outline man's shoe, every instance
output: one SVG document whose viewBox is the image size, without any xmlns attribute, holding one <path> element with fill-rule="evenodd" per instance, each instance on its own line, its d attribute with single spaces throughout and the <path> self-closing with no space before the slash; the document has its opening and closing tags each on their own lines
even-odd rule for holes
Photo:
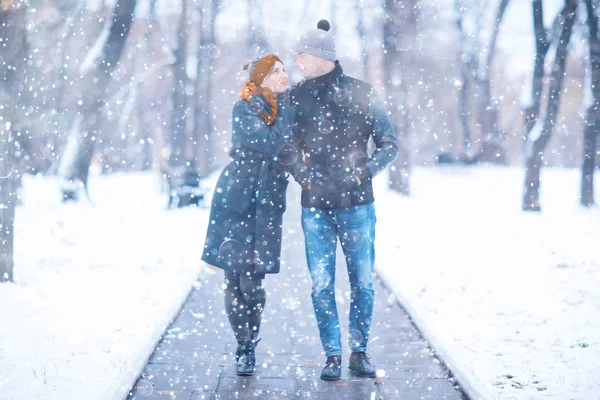
<svg viewBox="0 0 600 400">
<path fill-rule="evenodd" d="M 255 356 L 255 347 L 258 341 L 248 341 L 240 344 L 241 353 L 239 357 L 237 362 L 236 373 L 239 376 L 251 376 L 254 374 L 256 361 Z"/>
<path fill-rule="evenodd" d="M 363 352 L 352 352 L 349 363 L 349 369 L 359 376 L 363 377 L 367 377 L 376 378 L 376 371 L 375 367 L 371 365 L 370 361 L 370 357 L 367 353 Z"/>
<path fill-rule="evenodd" d="M 322 371 L 321 375 L 321 379 L 327 381 L 336 381 L 341 379 L 341 356 L 328 356 L 327 359 L 326 364 Z"/>
</svg>

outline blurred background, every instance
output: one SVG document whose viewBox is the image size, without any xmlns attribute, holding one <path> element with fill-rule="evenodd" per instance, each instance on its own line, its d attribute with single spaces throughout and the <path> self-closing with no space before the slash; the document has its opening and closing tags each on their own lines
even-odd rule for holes
<svg viewBox="0 0 600 400">
<path fill-rule="evenodd" d="M 294 67 L 293 43 L 322 17 L 331 20 L 338 47 L 338 57 L 347 75 L 368 80 L 391 98 L 402 92 L 401 100 L 387 104 L 391 114 L 402 113 L 396 120 L 412 165 L 433 164 L 441 151 L 456 155 L 469 151 L 475 157 L 484 141 L 494 140 L 503 154 L 499 157 L 485 154 L 481 157 L 512 165 L 523 165 L 526 130 L 522 110 L 529 97 L 536 53 L 532 1 L 458 0 L 431 1 L 309 0 L 285 4 L 277 1 L 237 0 L 131 0 L 118 2 L 136 10 L 118 62 L 113 65 L 101 101 L 103 106 L 92 164 L 103 173 L 151 168 L 160 154 L 172 156 L 173 162 L 194 161 L 203 175 L 227 162 L 231 110 L 245 76 L 241 68 L 242 62 L 273 51 L 281 55 L 293 74 L 293 84 L 301 79 Z M 115 0 L 30 0 L 22 5 L 15 28 L 22 28 L 23 42 L 7 44 L 21 47 L 22 62 L 14 71 L 16 95 L 6 92 L 4 102 L 18 101 L 18 120 L 11 129 L 17 132 L 25 153 L 22 162 L 27 171 L 45 174 L 56 173 L 71 133 L 82 129 L 77 125 L 87 102 L 95 101 L 87 76 L 101 54 L 115 9 Z M 556 128 L 543 159 L 549 166 L 580 167 L 583 155 L 584 91 L 589 70 L 588 34 L 585 6 L 578 9 L 569 46 L 566 70 Z M 561 0 L 543 1 L 545 26 L 550 31 L 565 2 Z M 482 127 L 482 110 L 494 109 L 491 132 Z"/>
</svg>

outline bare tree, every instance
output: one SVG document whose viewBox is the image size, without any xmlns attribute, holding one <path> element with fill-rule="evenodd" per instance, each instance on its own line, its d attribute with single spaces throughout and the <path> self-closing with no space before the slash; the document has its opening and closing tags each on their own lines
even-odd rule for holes
<svg viewBox="0 0 600 400">
<path fill-rule="evenodd" d="M 213 87 L 215 76 L 214 64 L 216 59 L 220 54 L 220 50 L 216 44 L 216 34 L 215 30 L 216 20 L 220 11 L 220 0 L 210 1 L 210 8 L 200 8 L 200 35 L 197 52 L 197 74 L 194 86 L 195 90 L 194 125 L 194 138 L 195 142 L 193 159 L 200 176 L 205 177 L 212 171 L 213 167 L 212 140 L 214 125 L 212 117 Z"/>
<path fill-rule="evenodd" d="M 580 201 L 583 206 L 592 206 L 594 203 L 594 181 L 595 157 L 597 145 L 597 138 L 600 127 L 600 39 L 598 36 L 598 8 L 600 5 L 597 0 L 585 0 L 587 12 L 587 22 L 589 34 L 590 73 L 590 86 L 588 90 L 590 91 L 590 103 L 587 109 L 585 122 L 584 135 L 584 150 L 582 168 Z"/>
<path fill-rule="evenodd" d="M 468 40 L 468 36 L 463 26 L 464 16 L 462 0 L 455 0 L 455 5 L 460 41 L 460 46 L 462 50 L 460 60 L 461 70 L 461 83 L 459 89 L 459 119 L 462 129 L 463 143 L 464 151 L 467 152 L 471 149 L 472 135 L 469 122 L 470 116 L 470 108 L 468 104 L 470 88 L 471 75 L 471 71 L 476 70 L 476 57 L 473 57 L 473 52 L 466 51 Z"/>
<path fill-rule="evenodd" d="M 177 35 L 177 46 L 174 52 L 175 59 L 172 66 L 174 81 L 174 89 L 172 95 L 173 108 L 172 121 L 172 126 L 173 134 L 171 144 L 171 148 L 170 163 L 172 167 L 176 167 L 184 165 L 186 161 L 186 150 L 188 139 L 186 127 L 186 120 L 188 104 L 187 97 L 187 88 L 189 84 L 186 70 L 187 66 L 188 22 L 188 0 L 182 0 L 182 8 Z"/>
<path fill-rule="evenodd" d="M 466 153 L 476 152 L 472 160 L 499 163 L 506 163 L 506 155 L 501 141 L 503 137 L 499 119 L 498 104 L 492 93 L 492 68 L 499 31 L 509 0 L 498 0 L 494 15 L 494 22 L 491 29 L 489 39 L 481 33 L 485 32 L 482 22 L 486 17 L 486 13 L 489 8 L 489 0 L 470 2 L 463 0 L 455 0 L 454 4 L 457 17 L 457 25 L 460 37 L 461 52 L 460 56 L 461 74 L 461 84 L 459 90 L 459 118 L 463 132 L 463 146 Z M 474 113 L 479 130 L 480 144 L 478 149 L 472 149 L 473 137 L 471 129 L 471 119 Z M 473 32 L 468 31 L 465 25 L 468 16 L 476 27 Z M 475 107 L 470 106 L 475 103 Z"/>
<path fill-rule="evenodd" d="M 383 59 L 384 69 L 383 73 L 387 91 L 386 96 L 388 107 L 392 114 L 392 119 L 397 131 L 399 150 L 399 155 L 391 167 L 390 176 L 390 187 L 400 193 L 406 195 L 410 194 L 409 178 L 410 164 L 408 139 L 411 125 L 407 101 L 407 94 L 409 90 L 406 77 L 410 61 L 410 43 L 416 38 L 418 15 L 418 0 L 413 0 L 400 2 L 395 0 L 385 0 L 385 11 L 386 15 L 383 30 L 384 54 Z"/>
<path fill-rule="evenodd" d="M 143 140 L 141 167 L 142 170 L 148 170 L 152 168 L 153 164 L 153 151 L 154 135 L 152 131 L 153 126 L 148 120 L 149 109 L 155 111 L 155 107 L 149 104 L 155 102 L 150 102 L 140 96 L 140 92 L 142 87 L 142 82 L 136 79 L 133 87 L 138 124 L 140 133 Z M 140 46 L 139 54 L 146 60 L 150 58 L 153 37 L 158 28 L 158 21 L 156 17 L 156 6 L 157 0 L 151 0 L 148 14 L 146 18 L 146 23 L 144 29 L 144 38 Z M 140 76 L 147 68 L 146 64 L 138 63 L 136 67 L 136 76 Z"/>
<path fill-rule="evenodd" d="M 206 151 L 204 157 L 206 160 L 207 168 L 210 172 L 213 168 L 212 153 L 212 143 L 211 139 L 214 129 L 214 125 L 212 109 L 213 107 L 213 88 L 215 80 L 215 61 L 220 54 L 220 50 L 217 46 L 216 35 L 216 20 L 220 12 L 220 0 L 210 0 L 211 7 L 209 28 L 207 38 L 207 52 L 205 56 L 206 64 L 206 68 L 204 74 L 205 89 L 203 93 L 205 116 L 205 132 L 209 139 L 207 142 Z"/>
<path fill-rule="evenodd" d="M 263 18 L 262 8 L 263 6 L 261 2 L 256 0 L 247 0 L 248 12 L 248 33 L 247 37 L 248 49 L 248 58 L 253 59 L 268 51 L 269 47 L 269 43 L 265 34 L 264 29 L 262 24 Z"/>
<path fill-rule="evenodd" d="M 64 199 L 76 199 L 79 185 L 87 188 L 89 169 L 96 142 L 102 138 L 103 109 L 107 96 L 106 90 L 111 80 L 111 74 L 117 66 L 133 21 L 136 0 L 118 0 L 111 19 L 82 63 L 81 70 L 84 89 L 79 102 L 81 120 L 80 125 L 81 129 L 73 132 L 62 156 L 59 174 L 64 180 L 63 193 Z"/>
<path fill-rule="evenodd" d="M 63 111 L 63 104 L 65 97 L 66 83 L 64 77 L 67 73 L 65 66 L 68 62 L 69 56 L 68 52 L 69 48 L 67 44 L 68 38 L 70 37 L 74 27 L 74 22 L 80 20 L 85 10 L 85 4 L 82 2 L 77 2 L 75 7 L 73 9 L 70 3 L 66 5 L 62 4 L 59 8 L 62 15 L 67 15 L 62 28 L 58 34 L 57 43 L 59 47 L 57 50 L 58 55 L 55 62 L 58 64 L 55 69 L 56 73 L 55 83 L 58 87 L 57 92 L 56 106 L 59 111 Z"/>
<path fill-rule="evenodd" d="M 524 98 L 528 100 L 522 102 L 523 105 L 525 128 L 527 136 L 531 132 L 539 116 L 541 105 L 541 100 L 543 89 L 544 68 L 545 58 L 551 44 L 543 20 L 543 4 L 542 0 L 532 0 L 533 12 L 533 17 L 536 49 L 532 80 L 530 93 L 525 93 Z"/>
<path fill-rule="evenodd" d="M 19 122 L 22 118 L 19 99 L 23 91 L 24 68 L 28 50 L 27 45 L 27 31 L 26 16 L 27 2 L 22 0 L 0 0 L 0 42 L 6 44 L 0 53 L 0 104 L 4 105 L 0 109 L 0 202 L 1 206 L 0 211 L 0 282 L 13 282 L 14 221 L 19 173 L 16 167 L 18 162 L 17 158 L 19 150 L 15 139 L 18 133 Z"/>
<path fill-rule="evenodd" d="M 535 58 L 532 78 L 530 84 L 525 86 L 526 91 L 522 97 L 521 103 L 523 110 L 526 135 L 530 133 L 538 120 L 541 108 L 541 101 L 544 87 L 543 82 L 545 75 L 545 70 L 544 65 L 547 54 L 553 42 L 558 40 L 562 24 L 561 13 L 558 14 L 550 30 L 545 28 L 543 18 L 543 5 L 542 0 L 532 0 L 535 41 Z"/>
<path fill-rule="evenodd" d="M 571 36 L 578 0 L 565 0 L 565 4 L 560 14 L 560 22 L 561 30 L 556 49 L 551 73 L 549 79 L 548 100 L 544 114 L 540 116 L 530 132 L 526 144 L 526 170 L 523 211 L 540 211 L 541 207 L 539 199 L 540 175 L 544 150 L 552 135 L 557 117 L 566 64 L 568 44 Z M 537 10 L 534 4 L 534 20 Z"/>
<path fill-rule="evenodd" d="M 483 57 L 479 65 L 477 78 L 480 91 L 478 110 L 478 119 L 482 140 L 482 144 L 481 149 L 478 155 L 478 160 L 483 161 L 490 161 L 503 164 L 506 163 L 506 153 L 501 143 L 500 143 L 502 136 L 499 124 L 499 112 L 497 100 L 492 96 L 492 89 L 491 70 L 500 26 L 509 0 L 500 0 L 496 12 L 490 40 Z"/>
<path fill-rule="evenodd" d="M 369 77 L 370 61 L 367 47 L 367 43 L 366 32 L 364 24 L 364 8 L 362 0 L 355 0 L 355 9 L 357 13 L 357 33 L 358 33 L 361 46 L 363 73 L 363 78 L 368 81 Z"/>
<path fill-rule="evenodd" d="M 337 28 L 337 15 L 336 11 L 339 7 L 339 4 L 337 0 L 331 0 L 329 4 L 330 6 L 330 28 L 329 32 L 335 37 Z"/>
</svg>

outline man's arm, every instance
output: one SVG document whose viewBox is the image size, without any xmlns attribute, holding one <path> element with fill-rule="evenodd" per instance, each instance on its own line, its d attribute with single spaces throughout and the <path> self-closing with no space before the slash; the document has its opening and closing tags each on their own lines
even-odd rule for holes
<svg viewBox="0 0 600 400">
<path fill-rule="evenodd" d="M 303 142 L 302 135 L 298 135 L 298 128 L 297 124 L 294 124 L 292 133 L 287 140 L 288 148 L 291 154 L 291 158 L 293 161 L 288 168 L 289 172 L 300 185 L 304 188 L 309 186 L 311 178 L 311 171 L 304 161 L 302 152 Z"/>
<path fill-rule="evenodd" d="M 308 187 L 310 185 L 311 175 L 311 171 L 304 161 L 302 151 L 304 144 L 304 136 L 302 133 L 296 118 L 298 114 L 294 113 L 294 120 L 292 124 L 292 134 L 288 136 L 287 140 L 288 148 L 292 154 L 293 160 L 294 162 L 288 166 L 288 171 L 299 184 L 304 188 Z M 297 106 L 294 87 L 287 92 L 289 104 L 293 107 Z"/>
<path fill-rule="evenodd" d="M 358 178 L 362 181 L 368 177 L 373 177 L 379 174 L 389 165 L 394 161 L 398 154 L 398 147 L 397 138 L 394 127 L 383 102 L 380 98 L 376 91 L 372 88 L 369 98 L 369 118 L 373 126 L 373 137 L 376 149 L 367 162 L 366 169 L 359 169 L 358 174 Z"/>
</svg>

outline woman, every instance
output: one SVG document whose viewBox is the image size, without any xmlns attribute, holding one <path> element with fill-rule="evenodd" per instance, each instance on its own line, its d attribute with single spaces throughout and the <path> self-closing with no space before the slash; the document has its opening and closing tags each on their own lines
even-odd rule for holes
<svg viewBox="0 0 600 400">
<path fill-rule="evenodd" d="M 248 376 L 253 375 L 255 363 L 255 348 L 266 298 L 262 282 L 266 274 L 279 273 L 282 232 L 282 217 L 286 207 L 286 191 L 288 183 L 286 170 L 278 158 L 290 133 L 294 110 L 278 102 L 278 96 L 287 89 L 288 77 L 282 62 L 277 55 L 271 54 L 244 66 L 249 72 L 249 81 L 244 84 L 241 93 L 241 99 L 233 107 L 232 122 L 233 126 L 231 156 L 234 160 L 224 168 L 217 183 L 212 201 L 208 230 L 202 260 L 211 265 L 223 269 L 225 273 L 225 306 L 238 346 L 236 353 L 237 375 Z"/>
</svg>

